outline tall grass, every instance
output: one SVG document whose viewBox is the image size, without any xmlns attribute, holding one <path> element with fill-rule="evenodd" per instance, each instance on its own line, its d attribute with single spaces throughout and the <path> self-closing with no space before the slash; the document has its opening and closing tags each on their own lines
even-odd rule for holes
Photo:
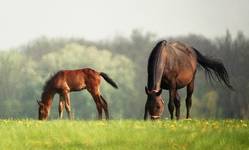
<svg viewBox="0 0 249 150">
<path fill-rule="evenodd" d="M 170 121 L 166 120 L 153 122 L 149 121 L 125 120 L 101 121 L 78 121 L 62 120 L 46 121 L 24 120 L 0 120 L 0 149 L 26 149 L 59 149 L 57 150 L 66 149 L 109 149 L 118 150 L 151 149 L 168 149 L 172 150 L 177 149 L 222 149 L 227 150 L 232 149 L 236 150 L 249 148 L 249 121 L 239 120 L 192 120 Z"/>
</svg>

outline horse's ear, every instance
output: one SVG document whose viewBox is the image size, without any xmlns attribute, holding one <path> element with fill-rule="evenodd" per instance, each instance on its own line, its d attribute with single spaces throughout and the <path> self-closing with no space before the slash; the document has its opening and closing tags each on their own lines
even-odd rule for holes
<svg viewBox="0 0 249 150">
<path fill-rule="evenodd" d="M 145 91 L 148 96 L 149 94 L 149 92 L 147 86 L 145 86 Z"/>
<path fill-rule="evenodd" d="M 161 95 L 162 91 L 162 89 L 160 89 L 157 93 L 156 91 L 156 96 L 157 96 Z"/>
</svg>

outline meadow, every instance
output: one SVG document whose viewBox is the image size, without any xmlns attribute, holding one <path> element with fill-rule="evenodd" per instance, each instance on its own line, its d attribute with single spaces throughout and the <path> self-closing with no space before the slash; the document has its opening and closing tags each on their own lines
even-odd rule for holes
<svg viewBox="0 0 249 150">
<path fill-rule="evenodd" d="M 215 149 L 219 150 L 222 149 L 227 150 L 232 149 L 236 150 L 243 149 L 249 149 L 249 120 L 188 120 L 172 121 L 168 120 L 156 121 L 128 120 L 93 121 L 77 120 L 55 120 L 47 121 L 25 120 L 0 120 L 0 149 L 16 149 L 20 150 L 25 149 L 59 149 L 101 149 L 125 150 L 132 149 L 168 149 L 173 150 L 182 149 Z"/>
</svg>

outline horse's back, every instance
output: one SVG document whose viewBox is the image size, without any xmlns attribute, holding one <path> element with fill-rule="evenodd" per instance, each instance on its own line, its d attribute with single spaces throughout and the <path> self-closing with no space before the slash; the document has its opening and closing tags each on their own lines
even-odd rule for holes
<svg viewBox="0 0 249 150">
<path fill-rule="evenodd" d="M 185 44 L 175 41 L 177 42 L 169 42 L 166 47 L 165 50 L 167 54 L 166 57 L 165 73 L 164 75 L 166 79 L 167 80 L 171 80 L 175 79 L 177 84 L 177 88 L 181 88 L 185 86 L 192 81 L 193 78 L 196 70 L 197 62 L 196 54 L 195 53 L 191 47 Z"/>
<path fill-rule="evenodd" d="M 171 41 L 173 42 L 169 42 L 166 47 L 166 49 L 170 49 L 169 50 L 174 52 L 177 56 L 178 57 L 184 57 L 189 59 L 193 57 L 196 57 L 195 51 L 192 48 L 192 47 L 187 44 L 177 41 Z"/>
<path fill-rule="evenodd" d="M 189 45 L 176 41 L 172 42 L 169 42 L 166 47 L 165 50 L 167 54 L 166 59 L 168 59 L 168 63 L 174 64 L 172 65 L 178 65 L 172 67 L 183 69 L 187 67 L 187 68 L 191 67 L 189 68 L 195 69 L 196 67 L 197 62 L 197 58 L 194 50 Z M 169 61 L 173 61 L 174 62 L 169 62 Z M 188 66 L 189 65 L 191 66 Z"/>
</svg>

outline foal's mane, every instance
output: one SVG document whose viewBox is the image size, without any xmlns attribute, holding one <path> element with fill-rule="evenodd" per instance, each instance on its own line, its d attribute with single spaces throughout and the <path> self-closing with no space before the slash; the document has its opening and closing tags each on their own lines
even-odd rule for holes
<svg viewBox="0 0 249 150">
<path fill-rule="evenodd" d="M 47 90 L 49 88 L 55 77 L 58 72 L 56 73 L 54 73 L 50 75 L 50 76 L 46 81 L 43 87 L 43 92 Z"/>
</svg>

